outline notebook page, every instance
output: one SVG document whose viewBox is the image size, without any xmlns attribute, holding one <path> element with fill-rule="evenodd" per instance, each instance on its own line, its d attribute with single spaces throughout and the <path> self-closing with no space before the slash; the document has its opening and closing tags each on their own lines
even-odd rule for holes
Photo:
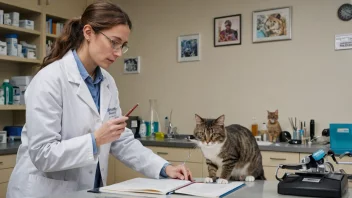
<svg viewBox="0 0 352 198">
<path fill-rule="evenodd" d="M 173 179 L 158 179 L 140 178 L 136 178 L 134 179 L 128 180 L 123 182 L 104 187 L 100 188 L 100 191 L 103 192 L 113 193 L 116 192 L 141 192 L 150 193 L 161 194 L 165 194 L 178 188 L 186 185 L 190 183 L 190 181 L 179 180 Z"/>
<path fill-rule="evenodd" d="M 228 184 L 204 183 L 194 183 L 190 185 L 175 191 L 175 193 L 185 194 L 190 195 L 205 197 L 219 197 L 245 184 L 242 182 L 232 182 Z"/>
</svg>

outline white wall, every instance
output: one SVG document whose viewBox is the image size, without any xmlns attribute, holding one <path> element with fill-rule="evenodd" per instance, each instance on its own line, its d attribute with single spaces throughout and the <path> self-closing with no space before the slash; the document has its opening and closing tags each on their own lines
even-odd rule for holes
<svg viewBox="0 0 352 198">
<path fill-rule="evenodd" d="M 130 49 L 125 57 L 141 56 L 142 72 L 138 75 L 122 75 L 123 65 L 122 59 L 113 65 L 110 70 L 117 82 L 120 93 L 121 108 L 125 112 L 139 101 L 140 105 L 133 115 L 140 115 L 147 119 L 150 98 L 158 99 L 158 109 L 162 119 L 173 109 L 173 121 L 182 133 L 192 133 L 195 125 L 194 120 L 195 113 L 205 117 L 215 117 L 226 114 L 226 124 L 239 123 L 249 128 L 253 115 L 261 122 L 266 121 L 266 111 L 279 109 L 280 122 L 283 129 L 290 129 L 287 117 L 296 117 L 309 123 L 309 119 L 315 119 L 318 134 L 332 122 L 352 122 L 352 50 L 334 51 L 334 34 L 352 33 L 352 22 L 343 22 L 337 18 L 337 7 L 351 0 L 179 0 L 175 1 L 169 0 L 118 0 L 119 5 L 130 14 L 134 27 L 129 42 Z M 276 42 L 252 43 L 252 11 L 283 6 L 293 6 L 292 40 Z M 242 14 L 242 45 L 213 48 L 213 17 Z M 177 39 L 179 35 L 201 33 L 201 62 L 177 63 Z"/>
</svg>

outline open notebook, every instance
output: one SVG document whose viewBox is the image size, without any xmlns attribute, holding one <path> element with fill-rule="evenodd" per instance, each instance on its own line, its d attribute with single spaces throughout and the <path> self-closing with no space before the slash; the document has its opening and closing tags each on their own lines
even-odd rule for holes
<svg viewBox="0 0 352 198">
<path fill-rule="evenodd" d="M 236 190 L 245 184 L 242 182 L 232 182 L 228 184 L 204 183 L 196 183 L 189 181 L 180 180 L 172 179 L 158 179 L 138 178 L 133 179 L 129 180 L 123 182 L 100 188 L 100 192 L 111 193 L 122 193 L 126 192 L 133 193 L 144 193 L 161 194 L 165 194 L 163 195 L 174 193 L 205 197 L 222 197 Z"/>
</svg>

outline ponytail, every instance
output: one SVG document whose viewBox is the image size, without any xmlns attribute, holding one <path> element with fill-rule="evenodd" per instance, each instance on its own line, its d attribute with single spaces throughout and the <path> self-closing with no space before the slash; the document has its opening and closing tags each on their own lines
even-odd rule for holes
<svg viewBox="0 0 352 198">
<path fill-rule="evenodd" d="M 62 58 L 69 50 L 74 49 L 75 49 L 80 46 L 81 42 L 83 41 L 83 37 L 81 24 L 80 22 L 81 20 L 77 18 L 68 21 L 65 25 L 62 33 L 59 38 L 55 41 L 53 48 L 51 50 L 49 55 L 45 57 L 41 66 L 41 69 L 53 62 Z"/>
</svg>

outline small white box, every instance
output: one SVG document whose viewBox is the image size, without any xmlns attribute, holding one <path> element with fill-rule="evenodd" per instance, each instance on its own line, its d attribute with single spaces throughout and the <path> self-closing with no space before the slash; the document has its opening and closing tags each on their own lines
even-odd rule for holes
<svg viewBox="0 0 352 198">
<path fill-rule="evenodd" d="M 22 46 L 23 45 L 19 44 L 17 46 L 17 55 L 18 57 L 22 57 L 23 59 L 24 56 L 22 52 Z"/>
<path fill-rule="evenodd" d="M 7 143 L 7 132 L 5 131 L 0 131 L 0 143 Z"/>
<path fill-rule="evenodd" d="M 8 13 L 10 14 L 11 24 L 12 25 L 18 27 L 19 27 L 19 13 L 17 12 L 10 12 L 12 13 Z"/>
<path fill-rule="evenodd" d="M 3 24 L 7 25 L 11 25 L 11 23 L 10 14 L 8 13 L 4 13 L 3 20 Z"/>
<path fill-rule="evenodd" d="M 3 23 L 4 11 L 2 10 L 0 10 L 0 24 L 3 24 L 4 22 Z"/>
<path fill-rule="evenodd" d="M 11 85 L 16 86 L 28 86 L 33 78 L 33 76 L 13 76 L 12 78 L 11 76 L 10 83 Z"/>
<path fill-rule="evenodd" d="M 30 20 L 19 20 L 19 26 L 24 28 L 34 30 L 34 21 Z"/>
<path fill-rule="evenodd" d="M 0 55 L 7 55 L 7 46 L 6 42 L 4 42 L 0 41 Z"/>
</svg>

